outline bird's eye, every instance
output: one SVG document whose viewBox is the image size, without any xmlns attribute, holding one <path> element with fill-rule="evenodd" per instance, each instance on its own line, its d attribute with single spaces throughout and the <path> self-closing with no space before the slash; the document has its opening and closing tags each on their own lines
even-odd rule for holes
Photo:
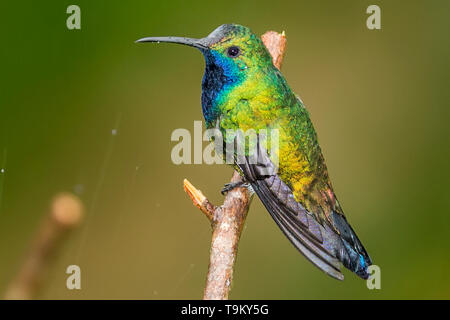
<svg viewBox="0 0 450 320">
<path fill-rule="evenodd" d="M 236 58 L 241 52 L 240 48 L 236 46 L 232 46 L 227 49 L 227 55 L 231 58 Z"/>
</svg>

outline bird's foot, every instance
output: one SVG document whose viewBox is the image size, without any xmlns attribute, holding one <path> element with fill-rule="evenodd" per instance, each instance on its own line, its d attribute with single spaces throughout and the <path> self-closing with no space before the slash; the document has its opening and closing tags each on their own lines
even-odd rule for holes
<svg viewBox="0 0 450 320">
<path fill-rule="evenodd" d="M 236 188 L 240 187 L 244 187 L 249 188 L 250 186 L 250 184 L 248 182 L 244 181 L 240 181 L 238 182 L 234 182 L 225 184 L 221 191 L 221 194 L 224 195 L 230 191 Z"/>
</svg>

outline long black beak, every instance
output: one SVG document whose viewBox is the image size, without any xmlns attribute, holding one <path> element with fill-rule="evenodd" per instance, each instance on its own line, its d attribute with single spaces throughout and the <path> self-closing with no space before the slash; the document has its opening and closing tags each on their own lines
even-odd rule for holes
<svg viewBox="0 0 450 320">
<path fill-rule="evenodd" d="M 203 50 L 208 49 L 207 45 L 202 41 L 204 41 L 203 39 L 199 39 L 180 37 L 145 37 L 147 38 L 143 38 L 136 41 L 137 43 L 146 42 L 154 42 L 161 43 L 159 42 L 173 43 L 186 45 L 197 48 Z"/>
</svg>

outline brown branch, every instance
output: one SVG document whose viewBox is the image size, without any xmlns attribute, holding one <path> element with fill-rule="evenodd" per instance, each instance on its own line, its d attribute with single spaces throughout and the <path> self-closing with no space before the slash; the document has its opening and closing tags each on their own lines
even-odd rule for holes
<svg viewBox="0 0 450 320">
<path fill-rule="evenodd" d="M 251 197 L 250 193 L 246 187 L 238 187 L 228 192 L 222 205 L 217 207 L 210 203 L 207 198 L 186 179 L 184 181 L 184 188 L 195 205 L 204 213 L 211 223 L 213 229 L 210 256 L 209 268 L 203 298 L 206 300 L 221 300 L 228 299 L 232 281 L 234 266 L 236 259 L 239 240 L 251 201 Z M 286 38 L 284 32 L 282 34 L 272 31 L 267 31 L 261 38 L 272 56 L 274 65 L 280 70 L 286 48 Z M 241 175 L 235 171 L 230 182 L 237 182 L 242 181 Z"/>
<path fill-rule="evenodd" d="M 34 297 L 42 282 L 43 277 L 50 261 L 66 234 L 80 223 L 83 213 L 83 207 L 81 202 L 76 196 L 66 193 L 61 193 L 52 200 L 51 205 L 50 214 L 45 217 L 32 244 L 18 273 L 7 289 L 5 299 L 21 300 L 30 299 Z"/>
</svg>

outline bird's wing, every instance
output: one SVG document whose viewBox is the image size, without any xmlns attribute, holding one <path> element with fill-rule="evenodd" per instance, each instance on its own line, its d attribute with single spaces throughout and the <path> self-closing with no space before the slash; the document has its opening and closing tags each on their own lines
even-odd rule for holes
<svg viewBox="0 0 450 320">
<path fill-rule="evenodd" d="M 259 152 L 256 163 L 252 164 L 248 157 L 236 164 L 244 176 L 246 180 L 250 182 L 254 190 L 261 200 L 275 221 L 282 231 L 297 249 L 309 260 L 315 265 L 329 275 L 342 281 L 344 277 L 340 270 L 340 249 L 342 252 L 342 241 L 337 234 L 333 231 L 331 226 L 326 223 L 322 225 L 316 221 L 316 218 L 303 207 L 302 204 L 296 201 L 291 190 L 280 178 L 276 173 L 275 167 L 264 149 L 258 145 Z"/>
</svg>

